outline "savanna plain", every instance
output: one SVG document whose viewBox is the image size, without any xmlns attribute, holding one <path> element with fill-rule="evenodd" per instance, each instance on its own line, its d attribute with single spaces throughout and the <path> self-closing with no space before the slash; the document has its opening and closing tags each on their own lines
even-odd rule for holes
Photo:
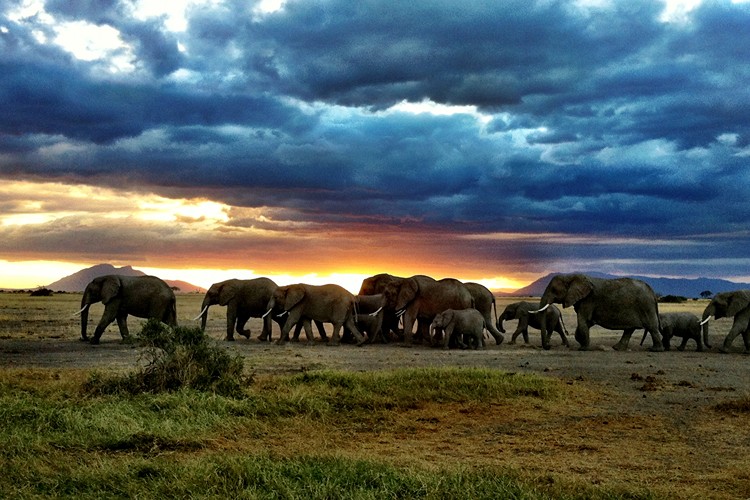
<svg viewBox="0 0 750 500">
<path fill-rule="evenodd" d="M 538 331 L 530 330 L 531 344 L 493 345 L 483 350 L 446 350 L 420 345 L 407 348 L 392 344 L 329 347 L 322 344 L 289 343 L 281 346 L 257 341 L 261 320 L 250 319 L 251 339 L 224 342 L 226 308 L 211 307 L 206 333 L 217 348 L 245 361 L 240 393 L 231 396 L 185 388 L 163 393 L 93 393 L 85 389 L 95 380 L 141 370 L 149 359 L 137 342 L 122 342 L 115 324 L 110 326 L 97 347 L 79 340 L 78 294 L 59 294 L 49 297 L 2 293 L 0 305 L 0 498 L 76 497 L 413 498 L 750 498 L 750 358 L 743 355 L 739 338 L 734 353 L 720 354 L 716 349 L 732 325 L 727 318 L 711 322 L 712 349 L 699 354 L 691 340 L 683 353 L 675 350 L 651 354 L 637 331 L 627 352 L 611 350 L 621 333 L 592 328 L 592 351 L 563 348 L 554 336 L 552 350 L 542 351 Z M 203 296 L 190 294 L 176 298 L 179 324 L 193 325 Z M 691 311 L 699 317 L 707 301 L 693 300 L 678 304 L 660 304 L 660 311 Z M 572 345 L 576 322 L 572 308 L 562 311 Z M 92 307 L 88 332 L 92 331 L 102 312 L 101 304 Z M 130 317 L 130 334 L 137 334 L 145 322 Z M 498 298 L 498 311 L 518 298 Z M 506 323 L 506 343 L 517 322 Z"/>
</svg>

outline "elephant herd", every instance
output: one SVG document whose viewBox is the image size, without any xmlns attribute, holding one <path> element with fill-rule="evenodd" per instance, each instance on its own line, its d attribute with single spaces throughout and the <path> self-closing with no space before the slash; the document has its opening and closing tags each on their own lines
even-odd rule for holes
<svg viewBox="0 0 750 500">
<path fill-rule="evenodd" d="M 520 334 L 528 344 L 528 327 L 540 330 L 543 349 L 549 349 L 551 333 L 557 331 L 564 346 L 570 346 L 560 310 L 554 304 L 575 308 L 577 323 L 574 337 L 582 351 L 590 348 L 589 329 L 595 325 L 624 332 L 613 349 L 626 350 L 634 330 L 644 329 L 643 341 L 650 334 L 653 351 L 669 350 L 671 337 L 682 337 L 681 351 L 692 338 L 700 351 L 709 347 L 708 320 L 732 316 L 735 321 L 720 350 L 727 353 L 738 334 L 742 334 L 746 353 L 750 353 L 750 289 L 717 294 L 704 310 L 702 320 L 691 313 L 659 313 L 656 293 L 645 282 L 631 278 L 603 279 L 580 274 L 557 275 L 551 279 L 538 303 L 523 301 L 509 304 L 498 317 L 494 295 L 485 286 L 449 278 L 437 280 L 423 274 L 406 278 L 385 274 L 379 274 L 363 280 L 359 293 L 355 295 L 335 284 L 317 286 L 303 283 L 279 286 L 267 277 L 245 280 L 232 279 L 213 284 L 206 293 L 198 317 L 205 330 L 209 307 L 216 304 L 227 307 L 225 340 L 234 340 L 234 332 L 249 339 L 251 333 L 244 328 L 249 318 L 262 318 L 261 341 L 271 341 L 273 321 L 282 332 L 275 343 L 282 344 L 292 338 L 297 340 L 303 328 L 309 343 L 314 339 L 313 322 L 320 337 L 331 345 L 338 345 L 343 339 L 358 344 L 394 340 L 410 345 L 415 341 L 477 349 L 484 347 L 485 329 L 498 345 L 504 341 L 504 321 L 519 321 L 509 343 L 514 343 Z M 88 308 L 93 303 L 102 302 L 106 308 L 90 341 L 97 344 L 106 327 L 116 320 L 122 337 L 128 337 L 127 316 L 154 318 L 174 327 L 177 323 L 175 295 L 168 285 L 157 277 L 108 275 L 93 279 L 85 289 L 81 302 L 81 338 L 87 340 Z M 323 323 L 332 324 L 332 337 L 328 337 Z"/>
</svg>

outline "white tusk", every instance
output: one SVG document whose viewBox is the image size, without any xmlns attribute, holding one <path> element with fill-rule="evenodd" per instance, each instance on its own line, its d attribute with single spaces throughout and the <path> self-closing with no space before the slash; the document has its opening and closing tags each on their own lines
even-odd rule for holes
<svg viewBox="0 0 750 500">
<path fill-rule="evenodd" d="M 71 315 L 71 317 L 79 315 L 91 305 L 89 304 L 87 304 L 77 312 Z"/>
<path fill-rule="evenodd" d="M 278 318 L 280 318 L 290 313 L 288 312 L 290 311 L 285 311 L 281 313 L 276 316 Z"/>
<path fill-rule="evenodd" d="M 369 314 L 369 316 L 375 317 L 383 308 L 381 305 L 375 312 Z"/>
<path fill-rule="evenodd" d="M 205 312 L 208 308 L 210 306 L 206 305 L 201 311 L 199 315 L 197 317 L 193 318 L 193 321 L 195 321 L 201 318 Z"/>
<path fill-rule="evenodd" d="M 267 312 L 263 314 L 261 318 L 265 319 L 264 318 L 266 317 L 272 312 L 273 308 L 272 308 L 267 311 Z"/>
<path fill-rule="evenodd" d="M 396 317 L 401 317 L 405 313 L 405 309 L 401 309 L 395 312 Z"/>
<path fill-rule="evenodd" d="M 533 314 L 545 311 L 551 304 L 548 303 L 548 304 L 541 308 L 537 310 L 531 311 L 529 311 L 529 314 Z"/>
<path fill-rule="evenodd" d="M 710 315 L 709 317 L 708 317 L 704 320 L 700 322 L 701 327 L 703 325 L 704 325 L 710 321 L 711 317 Z"/>
</svg>

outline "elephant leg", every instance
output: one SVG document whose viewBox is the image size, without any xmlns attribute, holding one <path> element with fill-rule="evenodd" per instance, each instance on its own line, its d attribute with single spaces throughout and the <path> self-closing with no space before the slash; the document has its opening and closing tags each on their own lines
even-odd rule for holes
<svg viewBox="0 0 750 500">
<path fill-rule="evenodd" d="M 745 348 L 744 353 L 745 354 L 750 354 L 750 329 L 746 330 L 742 333 Z"/>
<path fill-rule="evenodd" d="M 127 319 L 128 313 L 122 313 L 118 315 L 116 319 L 121 336 L 124 339 L 129 337 L 129 331 L 127 325 Z"/>
<path fill-rule="evenodd" d="M 366 342 L 366 338 L 361 334 L 356 325 L 353 316 L 349 315 L 346 319 L 344 324 L 350 331 L 354 337 L 357 346 L 362 346 Z"/>
<path fill-rule="evenodd" d="M 289 312 L 289 313 L 282 329 L 281 336 L 276 342 L 277 345 L 282 345 L 289 340 L 289 333 L 294 325 L 300 322 L 301 316 L 301 311 L 298 309 Z"/>
<path fill-rule="evenodd" d="M 234 333 L 235 325 L 237 321 L 237 309 L 236 304 L 233 300 L 227 308 L 227 314 L 226 335 L 224 340 L 229 341 L 234 341 Z"/>
<path fill-rule="evenodd" d="M 736 316 L 733 323 L 733 324 L 723 343 L 722 347 L 720 348 L 720 352 L 725 353 L 730 352 L 731 346 L 737 336 L 743 333 L 743 337 L 747 326 L 744 322 L 740 322 Z"/>
<path fill-rule="evenodd" d="M 490 320 L 488 322 L 486 319 L 486 327 L 487 329 L 495 340 L 497 346 L 502 344 L 504 340 L 504 336 L 502 334 L 492 323 L 490 318 L 486 318 Z"/>
<path fill-rule="evenodd" d="M 291 339 L 292 342 L 299 342 L 299 338 L 303 327 L 304 327 L 304 323 L 302 322 L 297 322 L 295 325 L 294 332 Z M 307 331 L 306 334 L 307 336 Z"/>
<path fill-rule="evenodd" d="M 250 313 L 244 311 L 239 313 L 237 319 L 236 328 L 236 332 L 241 335 L 248 339 L 249 339 L 251 335 L 251 331 L 249 329 L 245 330 L 245 326 L 250 317 Z"/>
<path fill-rule="evenodd" d="M 696 342 L 697 346 L 696 350 L 699 352 L 703 352 L 703 344 L 700 331 L 695 336 L 694 334 L 693 338 Z"/>
<path fill-rule="evenodd" d="M 690 337 L 686 335 L 687 336 L 684 336 L 680 344 L 677 348 L 677 350 L 681 351 L 685 351 L 684 350 Z M 664 336 L 663 341 L 663 342 L 665 350 L 670 350 L 669 343 Z"/>
<path fill-rule="evenodd" d="M 101 319 L 96 328 L 93 336 L 91 339 L 91 344 L 98 344 L 101 337 L 103 333 L 106 329 L 117 317 L 117 308 L 113 307 L 106 306 L 103 314 Z M 123 335 L 123 331 L 121 329 L 121 336 Z M 128 333 L 126 328 L 125 335 Z"/>
<path fill-rule="evenodd" d="M 319 336 L 320 336 L 323 341 L 328 341 L 328 337 L 324 327 L 323 323 L 320 321 L 315 320 L 314 322 L 317 328 Z"/>
<path fill-rule="evenodd" d="M 619 342 L 614 345 L 613 348 L 618 351 L 623 351 L 627 350 L 630 339 L 635 330 L 634 328 L 630 328 L 623 331 L 623 334 Z"/>
<path fill-rule="evenodd" d="M 302 320 L 302 322 L 305 332 L 307 340 L 308 345 L 312 345 L 314 342 L 314 336 L 312 330 L 312 325 L 310 320 L 306 318 Z"/>
<path fill-rule="evenodd" d="M 575 339 L 579 344 L 579 350 L 585 351 L 590 349 L 590 341 L 589 326 L 586 321 L 579 319 L 575 334 Z"/>
</svg>

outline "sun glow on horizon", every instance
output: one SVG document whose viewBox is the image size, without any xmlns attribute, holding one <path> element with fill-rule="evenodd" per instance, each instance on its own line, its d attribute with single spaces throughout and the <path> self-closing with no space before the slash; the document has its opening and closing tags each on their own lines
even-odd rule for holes
<svg viewBox="0 0 750 500">
<path fill-rule="evenodd" d="M 139 266 L 135 263 L 134 269 L 170 281 L 183 281 L 201 288 L 209 288 L 212 284 L 229 279 L 252 279 L 260 277 L 268 277 L 280 286 L 297 283 L 305 283 L 313 285 L 337 284 L 354 294 L 358 292 L 364 279 L 377 272 L 363 273 L 333 272 L 329 273 L 308 273 L 302 272 L 298 274 L 269 272 L 261 273 L 246 269 L 182 269 Z M 94 264 L 41 260 L 15 261 L 0 260 L 0 289 L 32 289 L 45 286 L 65 277 L 92 266 Z M 529 284 L 510 277 L 494 277 L 478 279 L 461 279 L 479 283 L 494 291 L 512 291 Z M 112 263 L 117 267 L 127 265 L 122 263 Z M 187 293 L 193 290 L 180 290 Z"/>
</svg>

